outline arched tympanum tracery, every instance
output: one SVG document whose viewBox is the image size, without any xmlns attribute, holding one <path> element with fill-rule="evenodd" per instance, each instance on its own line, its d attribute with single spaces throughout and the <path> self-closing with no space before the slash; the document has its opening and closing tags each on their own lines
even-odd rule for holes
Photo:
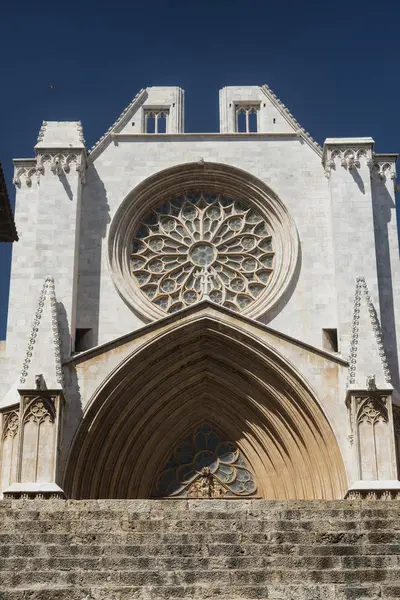
<svg viewBox="0 0 400 600">
<path fill-rule="evenodd" d="M 246 458 L 257 483 L 257 496 L 268 499 L 330 499 L 343 497 L 346 490 L 346 480 L 343 463 L 335 436 L 312 391 L 288 362 L 274 350 L 248 334 L 240 321 L 232 317 L 221 318 L 202 314 L 183 324 L 177 321 L 174 328 L 144 344 L 129 357 L 110 375 L 91 400 L 75 439 L 67 466 L 64 489 L 70 498 L 152 498 L 157 477 L 176 444 L 201 423 L 210 421 L 238 446 Z"/>
<path fill-rule="evenodd" d="M 251 468 L 238 445 L 230 440 L 210 422 L 206 421 L 200 424 L 175 446 L 163 468 L 156 478 L 153 488 L 152 496 L 156 498 L 223 498 L 228 499 L 257 497 L 257 486 Z"/>
<path fill-rule="evenodd" d="M 208 268 L 210 298 L 214 301 L 253 318 L 259 317 L 275 305 L 288 287 L 296 268 L 298 256 L 298 238 L 295 226 L 285 206 L 272 190 L 260 180 L 246 172 L 231 166 L 214 163 L 190 163 L 166 169 L 150 177 L 137 186 L 122 202 L 111 223 L 108 245 L 109 264 L 115 286 L 125 302 L 147 320 L 152 321 L 202 299 L 201 269 Z M 209 264 L 205 265 L 195 257 L 203 258 L 207 255 Z"/>
</svg>

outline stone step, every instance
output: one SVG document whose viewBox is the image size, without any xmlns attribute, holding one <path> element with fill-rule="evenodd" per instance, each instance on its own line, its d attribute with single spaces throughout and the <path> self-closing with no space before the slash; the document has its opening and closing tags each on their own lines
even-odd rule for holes
<svg viewBox="0 0 400 600">
<path fill-rule="evenodd" d="M 55 586 L 60 585 L 71 585 L 88 586 L 93 585 L 114 586 L 119 584 L 135 586 L 164 585 L 205 585 L 212 586 L 283 584 L 336 584 L 395 583 L 400 581 L 400 572 L 399 568 L 369 569 L 345 569 L 341 568 L 321 570 L 307 569 L 282 569 L 276 568 L 268 569 L 264 568 L 248 570 L 207 570 L 203 571 L 181 570 L 164 571 L 156 570 L 98 570 L 64 571 L 60 570 L 48 571 L 5 571 L 1 572 L 1 581 L 2 587 L 17 588 L 41 585 Z"/>
<path fill-rule="evenodd" d="M 151 600 L 202 600 L 206 599 L 231 600 L 254 600 L 262 598 L 285 600 L 378 600 L 398 600 L 400 596 L 400 584 L 364 584 L 344 586 L 327 584 L 315 585 L 283 585 L 276 584 L 263 586 L 237 586 L 232 585 L 227 588 L 222 587 L 211 589 L 206 586 L 187 585 L 183 586 L 150 586 L 142 587 L 121 585 L 104 587 L 98 586 L 58 586 L 52 589 L 45 587 L 41 588 L 9 589 L 0 589 L 0 600 L 46 600 Z"/>
<path fill-rule="evenodd" d="M 150 520 L 136 520 L 124 517 L 112 520 L 78 519 L 68 520 L 56 518 L 48 519 L 15 519 L 6 516 L 0 523 L 0 533 L 16 532 L 37 533 L 44 533 L 50 531 L 56 531 L 61 533 L 78 532 L 82 530 L 82 526 L 84 522 L 86 532 L 126 532 L 133 531 L 139 534 L 146 535 L 176 532 L 193 535 L 199 532 L 206 533 L 217 533 L 243 532 L 252 533 L 275 532 L 321 532 L 378 531 L 400 532 L 400 519 L 369 519 L 345 521 L 337 519 L 308 521 L 304 520 L 275 521 L 255 520 L 223 520 L 219 519 L 203 521 Z"/>
<path fill-rule="evenodd" d="M 214 544 L 210 547 L 189 544 L 185 545 L 168 545 L 164 547 L 144 545 L 121 544 L 117 545 L 54 544 L 33 544 L 22 543 L 13 545 L 6 544 L 0 545 L 0 557 L 4 558 L 33 557 L 86 557 L 111 556 L 143 557 L 147 558 L 168 556 L 177 557 L 200 557 L 204 560 L 212 555 L 214 561 L 218 557 L 235 557 L 246 556 L 250 557 L 287 555 L 310 556 L 400 556 L 400 545 L 382 544 L 344 545 L 340 544 L 328 545 L 313 545 L 269 544 L 262 547 L 253 544 L 235 545 Z"/>
<path fill-rule="evenodd" d="M 223 518 L 229 518 L 233 515 L 247 515 L 251 517 L 255 516 L 284 514 L 286 519 L 299 513 L 312 519 L 350 513 L 359 514 L 369 511 L 377 511 L 383 514 L 387 511 L 398 514 L 400 502 L 395 501 L 385 502 L 372 500 L 354 501 L 341 500 L 329 501 L 320 500 L 312 501 L 283 501 L 249 500 L 228 501 L 220 500 L 82 500 L 6 500 L 0 500 L 0 514 L 8 511 L 19 512 L 56 512 L 85 514 L 87 518 L 95 518 L 96 514 L 115 514 L 119 512 L 126 512 L 157 515 L 197 513 L 219 514 Z"/>
<path fill-rule="evenodd" d="M 139 547 L 143 546 L 156 548 L 166 544 L 171 547 L 188 545 L 209 547 L 227 545 L 234 547 L 256 545 L 260 548 L 267 548 L 272 544 L 288 544 L 292 546 L 305 545 L 351 545 L 360 546 L 365 544 L 396 545 L 400 544 L 400 532 L 378 531 L 366 532 L 294 532 L 280 532 L 274 531 L 260 534 L 243 532 L 237 533 L 225 533 L 211 534 L 191 533 L 146 534 L 131 532 L 123 533 L 87 532 L 83 524 L 80 532 L 72 533 L 32 533 L 28 532 L 6 533 L 0 533 L 0 545 L 27 544 L 76 544 L 89 545 L 93 544 L 108 545 L 134 545 Z"/>
<path fill-rule="evenodd" d="M 339 502 L 197 501 L 65 501 L 7 500 L 0 503 L 0 600 L 132 600 L 217 598 L 222 600 L 262 598 L 273 600 L 390 600 L 400 597 L 400 502 Z"/>
<path fill-rule="evenodd" d="M 301 555 L 215 557 L 143 557 L 115 555 L 81 556 L 59 556 L 27 557 L 0 557 L 0 572 L 27 571 L 92 571 L 98 570 L 111 571 L 131 571 L 147 569 L 160 571 L 185 570 L 202 571 L 228 569 L 240 570 L 259 569 L 267 570 L 276 569 L 309 569 L 313 570 L 352 569 L 393 569 L 400 568 L 400 555 L 388 555 L 384 556 L 368 555 L 346 556 L 313 556 Z"/>
</svg>

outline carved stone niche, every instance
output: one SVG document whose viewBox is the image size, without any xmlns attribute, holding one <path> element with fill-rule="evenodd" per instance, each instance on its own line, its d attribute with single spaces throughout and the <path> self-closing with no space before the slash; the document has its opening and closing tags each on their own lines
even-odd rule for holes
<svg viewBox="0 0 400 600">
<path fill-rule="evenodd" d="M 19 419 L 18 426 L 19 433 L 17 450 L 16 467 L 13 454 L 11 461 L 9 457 L 4 465 L 5 471 L 15 469 L 15 478 L 9 477 L 9 486 L 4 489 L 4 497 L 21 498 L 46 498 L 65 497 L 57 483 L 58 477 L 58 450 L 64 400 L 61 390 L 20 390 L 20 396 Z M 3 440 L 3 450 L 11 444 L 5 446 Z M 8 457 L 11 449 L 7 449 Z M 10 415 L 7 424 L 12 419 Z"/>
<path fill-rule="evenodd" d="M 348 392 L 346 403 L 348 407 L 352 440 L 355 454 L 356 471 L 355 475 L 356 483 L 352 485 L 346 498 L 388 499 L 398 497 L 400 490 L 400 485 L 397 479 L 397 460 L 395 446 L 391 391 L 387 390 L 370 389 L 370 390 L 357 391 L 353 390 Z"/>
<path fill-rule="evenodd" d="M 20 426 L 19 425 L 19 405 L 14 407 L 10 407 L 1 414 L 1 433 L 0 468 L 0 491 L 9 487 L 17 478 L 18 455 Z"/>
</svg>

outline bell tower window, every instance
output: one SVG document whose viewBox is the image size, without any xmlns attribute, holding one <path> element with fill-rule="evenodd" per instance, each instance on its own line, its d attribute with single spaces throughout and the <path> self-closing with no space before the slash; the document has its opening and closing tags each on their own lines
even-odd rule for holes
<svg viewBox="0 0 400 600">
<path fill-rule="evenodd" d="M 167 127 L 169 111 L 164 109 L 153 109 L 145 111 L 145 132 L 151 134 L 156 134 L 167 133 Z"/>
<path fill-rule="evenodd" d="M 259 105 L 236 105 L 236 131 L 240 133 L 256 133 L 258 130 L 258 125 Z"/>
</svg>

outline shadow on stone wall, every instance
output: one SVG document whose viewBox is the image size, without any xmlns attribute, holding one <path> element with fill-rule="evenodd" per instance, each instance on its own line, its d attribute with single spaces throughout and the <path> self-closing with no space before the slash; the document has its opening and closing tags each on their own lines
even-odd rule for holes
<svg viewBox="0 0 400 600">
<path fill-rule="evenodd" d="M 293 294 L 297 286 L 300 275 L 302 263 L 302 249 L 300 240 L 299 239 L 298 248 L 298 254 L 297 261 L 293 275 L 291 280 L 288 286 L 281 297 L 278 301 L 267 314 L 263 315 L 259 320 L 263 324 L 267 325 L 274 320 L 285 307 L 289 301 Z"/>
<path fill-rule="evenodd" d="M 63 367 L 63 371 L 65 386 L 65 402 L 60 444 L 59 471 L 62 481 L 69 450 L 74 436 L 83 415 L 82 401 L 75 365 L 71 363 Z M 62 302 L 57 302 L 57 312 L 60 331 L 69 332 L 69 326 L 67 314 L 64 306 Z M 64 358 L 70 354 L 61 353 Z"/>
<path fill-rule="evenodd" d="M 378 287 L 380 308 L 380 317 L 383 341 L 392 378 L 392 384 L 399 391 L 400 384 L 399 377 L 399 365 L 397 347 L 396 325 L 392 276 L 392 270 L 389 241 L 388 226 L 391 220 L 395 204 L 386 187 L 385 182 L 374 178 L 371 182 L 372 188 L 372 197 L 374 228 L 375 246 L 377 266 Z"/>
<path fill-rule="evenodd" d="M 77 308 L 77 328 L 85 328 L 92 329 L 92 341 L 91 346 L 97 346 L 99 333 L 99 313 L 102 249 L 103 242 L 107 234 L 107 227 L 110 222 L 109 208 L 106 189 L 96 170 L 95 165 L 90 165 L 87 171 L 87 185 L 83 188 L 81 216 L 78 293 Z"/>
</svg>

